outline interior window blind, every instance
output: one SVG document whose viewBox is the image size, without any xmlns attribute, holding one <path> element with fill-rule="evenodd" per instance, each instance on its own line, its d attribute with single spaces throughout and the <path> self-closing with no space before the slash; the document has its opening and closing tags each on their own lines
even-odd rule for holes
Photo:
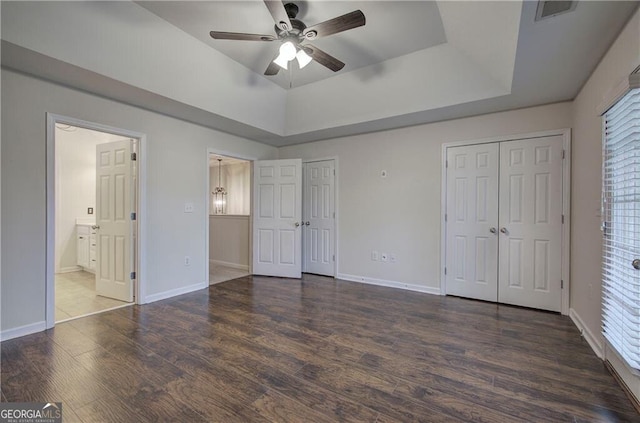
<svg viewBox="0 0 640 423">
<path fill-rule="evenodd" d="M 640 89 L 636 88 L 630 91 L 605 114 L 605 133 L 603 157 L 603 229 L 604 237 L 603 260 L 603 334 L 609 342 L 632 368 L 640 369 L 640 271 L 634 268 L 633 261 L 640 258 Z"/>
</svg>

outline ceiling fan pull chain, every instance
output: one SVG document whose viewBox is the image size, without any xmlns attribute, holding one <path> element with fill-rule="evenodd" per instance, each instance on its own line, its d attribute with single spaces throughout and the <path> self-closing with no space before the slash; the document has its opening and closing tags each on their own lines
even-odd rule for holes
<svg viewBox="0 0 640 423">
<path fill-rule="evenodd" d="M 292 86 L 293 72 L 293 67 L 295 66 L 290 66 L 289 69 L 289 87 L 291 90 Z"/>
</svg>

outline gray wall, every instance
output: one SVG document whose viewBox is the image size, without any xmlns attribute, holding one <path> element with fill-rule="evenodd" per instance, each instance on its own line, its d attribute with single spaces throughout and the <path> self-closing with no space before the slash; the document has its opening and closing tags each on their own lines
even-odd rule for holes
<svg viewBox="0 0 640 423">
<path fill-rule="evenodd" d="M 46 162 L 46 112 L 63 115 L 147 134 L 148 146 L 147 204 L 148 216 L 147 270 L 147 294 L 152 295 L 207 282 L 205 246 L 208 241 L 205 223 L 208 218 L 206 185 L 209 175 L 207 147 L 241 156 L 269 159 L 278 156 L 275 148 L 130 106 L 3 69 L 2 74 L 2 156 L 1 174 L 2 212 L 1 327 L 2 332 L 24 326 L 42 323 L 45 319 Z M 194 202 L 196 212 L 189 214 L 183 213 L 184 202 Z M 188 268 L 183 265 L 184 255 L 190 255 L 192 264 Z"/>
<path fill-rule="evenodd" d="M 338 251 L 338 275 L 350 279 L 388 282 L 413 285 L 414 289 L 440 293 L 440 262 L 441 176 L 442 144 L 446 142 L 461 141 L 571 127 L 571 102 L 556 104 L 405 128 L 280 148 L 280 158 L 319 159 L 317 158 L 338 157 L 338 196 L 337 210 L 339 218 Z M 397 255 L 397 263 L 371 261 L 371 250 Z M 380 178 L 382 169 L 389 173 L 386 178 Z"/>
</svg>

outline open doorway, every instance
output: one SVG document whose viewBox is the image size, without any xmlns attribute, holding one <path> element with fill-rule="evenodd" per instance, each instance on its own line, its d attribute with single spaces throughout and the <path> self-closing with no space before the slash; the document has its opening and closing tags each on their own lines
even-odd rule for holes
<svg viewBox="0 0 640 423">
<path fill-rule="evenodd" d="M 210 285 L 250 275 L 251 244 L 251 161 L 215 154 L 210 152 L 208 156 L 209 164 L 209 214 L 208 218 L 209 238 L 209 277 Z"/>
<path fill-rule="evenodd" d="M 135 157 L 139 140 L 123 135 L 117 135 L 56 120 L 53 126 L 54 187 L 53 192 L 54 213 L 53 226 L 53 275 L 48 275 L 48 289 L 53 295 L 47 299 L 47 322 L 52 316 L 56 323 L 133 304 L 135 299 L 136 232 L 135 212 L 137 201 L 137 163 Z"/>
</svg>

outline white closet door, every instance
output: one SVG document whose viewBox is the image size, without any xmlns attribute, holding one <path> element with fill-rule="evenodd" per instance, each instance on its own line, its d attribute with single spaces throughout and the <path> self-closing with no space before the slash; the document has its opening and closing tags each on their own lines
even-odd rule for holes
<svg viewBox="0 0 640 423">
<path fill-rule="evenodd" d="M 301 265 L 302 181 L 302 159 L 291 159 L 289 160 L 280 160 L 258 161 L 254 162 L 253 240 L 253 274 L 297 278 L 301 278 Z"/>
<path fill-rule="evenodd" d="M 498 238 L 497 234 L 498 218 L 498 157 L 499 147 L 497 143 L 447 148 L 446 261 L 446 294 L 490 301 L 497 301 Z"/>
<path fill-rule="evenodd" d="M 333 159 L 325 161 L 304 163 L 303 218 L 305 225 L 303 231 L 303 271 L 311 273 L 329 276 L 334 276 L 334 251 L 335 217 L 334 190 L 335 180 L 334 171 L 335 167 Z"/>
<path fill-rule="evenodd" d="M 500 143 L 500 188 L 499 297 L 499 302 L 554 311 L 561 311 L 562 209 L 562 136 L 539 138 L 505 142 Z"/>
</svg>

